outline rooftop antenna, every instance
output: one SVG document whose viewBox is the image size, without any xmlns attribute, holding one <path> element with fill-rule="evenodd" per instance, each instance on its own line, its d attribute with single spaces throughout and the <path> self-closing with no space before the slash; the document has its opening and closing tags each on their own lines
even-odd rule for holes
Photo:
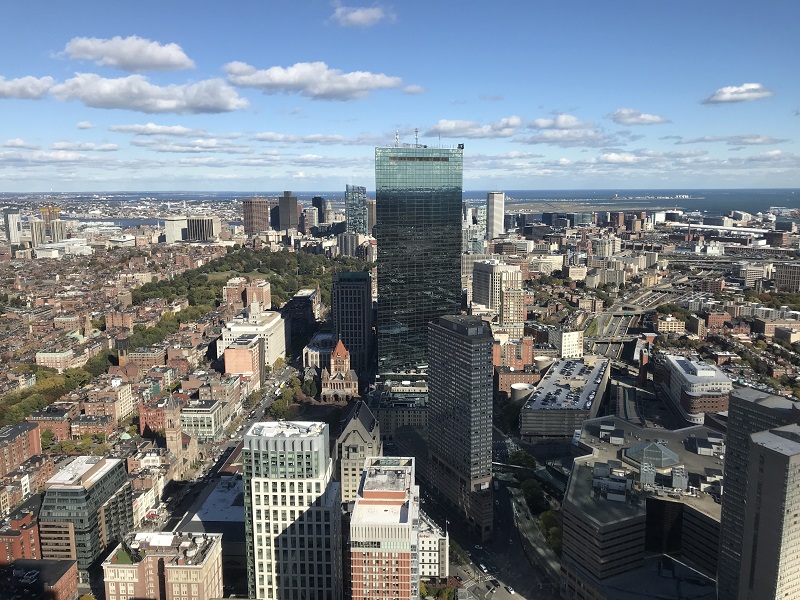
<svg viewBox="0 0 800 600">
<path fill-rule="evenodd" d="M 399 130 L 396 130 L 395 135 L 395 147 L 399 147 Z"/>
<path fill-rule="evenodd" d="M 419 147 L 418 136 L 418 128 L 415 128 L 415 146 Z"/>
</svg>

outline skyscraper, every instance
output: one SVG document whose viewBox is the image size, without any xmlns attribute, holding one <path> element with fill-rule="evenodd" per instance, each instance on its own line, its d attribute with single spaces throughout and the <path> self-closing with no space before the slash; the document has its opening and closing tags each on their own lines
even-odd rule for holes
<svg viewBox="0 0 800 600">
<path fill-rule="evenodd" d="M 244 229 L 247 236 L 252 236 L 262 232 L 270 230 L 270 209 L 275 206 L 276 201 L 264 198 L 245 198 L 242 200 L 243 210 Z"/>
<path fill-rule="evenodd" d="M 56 219 L 50 222 L 51 237 L 51 241 L 55 243 L 67 239 L 66 228 L 66 221 L 60 219 Z"/>
<path fill-rule="evenodd" d="M 284 191 L 283 195 L 278 198 L 279 218 L 280 223 L 279 228 L 282 232 L 289 229 L 299 229 L 298 197 L 292 195 L 290 191 Z"/>
<path fill-rule="evenodd" d="M 367 208 L 367 232 L 369 235 L 373 235 L 373 230 L 376 224 L 376 200 L 373 198 L 367 198 L 366 202 Z"/>
<path fill-rule="evenodd" d="M 326 218 L 326 201 L 323 197 L 319 196 L 312 197 L 312 206 L 317 209 L 318 214 L 317 223 L 324 223 Z"/>
<path fill-rule="evenodd" d="M 3 211 L 7 241 L 11 244 L 19 244 L 21 240 L 21 222 L 19 209 L 10 208 Z"/>
<path fill-rule="evenodd" d="M 443 315 L 460 313 L 461 303 L 460 267 L 463 145 L 453 149 L 414 147 L 376 148 L 376 198 L 378 253 L 378 373 L 392 373 L 415 368 L 426 363 L 427 323 Z"/>
<path fill-rule="evenodd" d="M 741 598 L 779 597 L 748 595 L 747 582 L 752 580 L 751 568 L 755 563 L 742 561 L 756 558 L 751 553 L 752 536 L 757 506 L 750 502 L 752 490 L 763 487 L 757 461 L 760 452 L 751 442 L 751 436 L 759 432 L 796 423 L 800 417 L 800 403 L 747 388 L 731 391 L 729 402 L 729 413 L 724 470 L 725 489 L 722 498 L 722 509 L 720 527 L 720 552 L 718 566 L 718 600 L 737 600 Z M 773 555 L 774 548 L 760 547 L 758 551 Z M 780 508 L 780 501 L 774 497 L 775 506 Z M 773 563 L 772 570 L 784 566 Z M 767 488 L 772 495 L 773 488 Z M 751 475 L 758 479 L 752 480 Z"/>
<path fill-rule="evenodd" d="M 440 317 L 429 325 L 428 353 L 429 359 L 429 393 L 428 400 L 429 422 L 435 425 L 435 435 L 429 435 L 430 471 L 431 481 L 448 500 L 462 511 L 477 535 L 483 540 L 490 538 L 493 530 L 492 479 L 492 419 L 493 407 L 492 350 L 494 341 L 489 327 L 479 317 L 454 315 Z"/>
<path fill-rule="evenodd" d="M 501 307 L 501 295 L 503 291 L 513 289 L 522 289 L 522 274 L 519 265 L 508 265 L 497 260 L 475 262 L 473 269 L 472 299 L 474 303 L 480 304 L 492 310 L 499 312 Z"/>
<path fill-rule="evenodd" d="M 328 425 L 324 423 L 279 421 L 253 424 L 246 433 L 242 453 L 248 581 L 249 597 L 257 599 L 302 598 L 319 598 L 337 600 L 342 599 L 342 557 L 340 503 L 341 499 L 340 484 L 332 480 L 333 464 L 329 452 Z"/>
<path fill-rule="evenodd" d="M 368 234 L 368 222 L 366 188 L 361 186 L 346 185 L 345 198 L 346 229 L 347 233 Z"/>
<path fill-rule="evenodd" d="M 31 246 L 34 248 L 46 243 L 46 224 L 44 220 L 36 218 L 32 218 L 29 222 L 30 226 Z"/>
<path fill-rule="evenodd" d="M 486 226 L 487 240 L 490 241 L 501 236 L 504 232 L 504 212 L 505 196 L 504 192 L 489 192 L 487 195 L 487 205 Z"/>
<path fill-rule="evenodd" d="M 333 324 L 338 335 L 351 355 L 351 368 L 357 372 L 360 381 L 365 382 L 374 372 L 374 325 L 371 290 L 372 286 L 372 275 L 368 272 L 345 272 L 334 274 L 331 299 Z"/>
</svg>

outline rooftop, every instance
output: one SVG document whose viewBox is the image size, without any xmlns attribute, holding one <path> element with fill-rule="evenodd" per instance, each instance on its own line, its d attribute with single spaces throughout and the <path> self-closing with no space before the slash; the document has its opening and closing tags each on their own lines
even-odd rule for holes
<svg viewBox="0 0 800 600">
<path fill-rule="evenodd" d="M 65 487 L 89 487 L 98 481 L 118 465 L 122 463 L 121 459 L 105 458 L 94 456 L 79 456 L 49 479 L 46 485 L 48 489 L 56 486 Z"/>
<path fill-rule="evenodd" d="M 582 359 L 564 359 L 555 361 L 526 401 L 522 410 L 588 410 L 595 400 L 598 388 L 610 364 L 608 359 L 587 356 Z"/>
<path fill-rule="evenodd" d="M 326 424 L 321 422 L 289 421 L 278 421 L 276 422 L 261 422 L 253 424 L 247 432 L 247 436 L 257 436 L 269 438 L 276 438 L 283 437 L 287 438 L 296 437 L 315 437 L 320 435 L 325 431 Z"/>
<path fill-rule="evenodd" d="M 197 565 L 202 564 L 213 546 L 221 541 L 221 534 L 202 534 L 162 532 L 140 532 L 128 534 L 125 539 L 105 561 L 104 566 L 113 564 L 118 565 L 128 565 L 140 562 L 149 555 L 157 555 L 165 558 L 165 562 L 174 564 Z"/>
</svg>

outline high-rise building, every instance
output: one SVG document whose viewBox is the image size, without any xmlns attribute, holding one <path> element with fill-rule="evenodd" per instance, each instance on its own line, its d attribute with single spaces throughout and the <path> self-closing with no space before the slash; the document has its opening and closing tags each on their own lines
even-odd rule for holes
<svg viewBox="0 0 800 600">
<path fill-rule="evenodd" d="M 175 243 L 184 240 L 188 239 L 188 219 L 184 216 L 167 216 L 164 221 L 165 235 L 165 242 L 169 244 Z"/>
<path fill-rule="evenodd" d="M 249 598 L 255 599 L 304 598 L 319 598 L 338 600 L 342 598 L 342 559 L 340 506 L 341 500 L 340 484 L 333 480 L 333 462 L 329 454 L 329 440 L 328 425 L 324 423 L 280 421 L 253 424 L 246 433 L 242 453 Z"/>
<path fill-rule="evenodd" d="M 346 185 L 345 198 L 346 230 L 349 233 L 368 235 L 370 231 L 368 227 L 366 188 L 361 186 Z"/>
<path fill-rule="evenodd" d="M 34 248 L 46 243 L 46 225 L 44 220 L 36 218 L 29 219 L 31 242 L 31 246 Z"/>
<path fill-rule="evenodd" d="M 221 222 L 218 216 L 194 216 L 187 219 L 187 235 L 185 239 L 189 241 L 209 241 L 213 240 L 219 236 L 221 232 Z"/>
<path fill-rule="evenodd" d="M 522 273 L 519 265 L 508 265 L 497 260 L 475 262 L 473 268 L 472 293 L 472 302 L 485 306 L 491 310 L 500 311 L 502 292 L 511 289 L 522 289 Z"/>
<path fill-rule="evenodd" d="M 50 229 L 49 228 L 52 221 L 60 218 L 60 207 L 56 205 L 46 205 L 40 207 L 39 211 L 42 219 L 45 223 L 46 228 Z"/>
<path fill-rule="evenodd" d="M 292 195 L 290 191 L 284 191 L 283 195 L 278 198 L 279 218 L 280 223 L 279 228 L 282 232 L 289 229 L 299 229 L 298 197 Z"/>
<path fill-rule="evenodd" d="M 106 600 L 120 600 L 124 598 L 138 598 L 152 600 L 210 600 L 223 597 L 222 564 L 222 534 L 178 534 L 170 532 L 142 532 L 128 534 L 103 563 L 103 576 Z"/>
<path fill-rule="evenodd" d="M 758 457 L 764 454 L 757 446 L 753 434 L 793 424 L 800 420 L 800 403 L 747 388 L 734 389 L 730 394 L 728 412 L 728 423 L 724 470 L 724 489 L 720 528 L 720 550 L 717 575 L 719 600 L 736 600 L 746 598 L 784 598 L 783 594 L 758 595 L 747 587 L 755 575 L 751 571 L 756 565 L 752 549 L 753 536 L 753 528 L 758 526 L 758 518 L 763 518 L 767 527 L 768 516 L 756 499 L 751 490 L 761 493 L 762 489 L 769 490 L 769 495 L 783 488 L 783 482 L 776 491 L 771 487 L 764 488 L 763 473 L 758 470 L 766 466 L 758 463 Z M 773 537 L 769 547 L 764 544 L 757 549 L 767 556 L 775 556 L 777 540 Z M 770 565 L 770 577 L 774 577 L 789 563 L 777 562 Z M 784 512 L 777 494 L 770 500 L 779 511 Z M 787 483 L 790 472 L 796 478 L 795 471 L 784 471 Z M 777 531 L 764 537 L 777 536 Z M 792 597 L 798 596 L 796 590 Z"/>
<path fill-rule="evenodd" d="M 244 228 L 246 236 L 252 236 L 270 230 L 270 211 L 276 204 L 274 200 L 263 198 L 246 198 L 242 199 L 243 211 Z"/>
<path fill-rule="evenodd" d="M 391 598 L 402 600 L 416 600 L 419 596 L 419 538 L 420 516 L 419 487 L 415 482 L 414 459 L 401 457 L 377 457 L 367 459 L 350 525 L 350 561 L 352 598 L 362 600 L 385 600 Z"/>
<path fill-rule="evenodd" d="M 375 339 L 372 294 L 372 277 L 370 272 L 343 272 L 333 274 L 333 285 L 331 297 L 333 324 L 337 334 L 349 351 L 351 358 L 351 367 L 358 375 L 361 381 L 367 381 L 374 372 L 374 343 Z"/>
<path fill-rule="evenodd" d="M 461 306 L 461 286 L 460 271 L 463 144 L 456 149 L 412 147 L 376 148 L 376 190 L 378 261 L 378 372 L 392 373 L 415 368 L 426 363 L 427 324 L 440 316 L 459 313 Z"/>
<path fill-rule="evenodd" d="M 490 192 L 487 194 L 486 227 L 486 236 L 489 241 L 500 237 L 504 232 L 504 214 L 505 196 L 504 192 Z"/>
<path fill-rule="evenodd" d="M 436 423 L 436 435 L 429 436 L 429 469 L 431 481 L 450 502 L 462 511 L 481 540 L 491 538 L 493 526 L 492 482 L 492 439 L 493 389 L 492 350 L 494 341 L 489 327 L 478 316 L 441 316 L 429 325 L 428 353 L 429 359 L 429 395 L 428 399 L 429 423 Z"/>
<path fill-rule="evenodd" d="M 800 265 L 794 262 L 790 263 L 779 263 L 775 265 L 775 274 L 774 276 L 776 285 L 779 290 L 795 293 L 800 292 Z"/>
<path fill-rule="evenodd" d="M 313 208 L 307 208 L 302 211 L 302 228 L 304 233 L 309 234 L 311 233 L 311 229 L 319 226 L 318 215 L 318 209 L 311 207 Z"/>
<path fill-rule="evenodd" d="M 378 421 L 365 402 L 359 400 L 354 405 L 347 418 L 343 421 L 344 425 L 336 443 L 336 469 L 342 488 L 342 503 L 347 504 L 356 500 L 365 464 L 365 459 L 382 456 L 383 448 Z"/>
<path fill-rule="evenodd" d="M 131 485 L 128 480 L 124 460 L 89 456 L 80 456 L 47 481 L 39 518 L 39 527 L 42 558 L 65 560 L 77 560 L 81 581 L 88 582 L 88 570 L 99 557 L 105 549 L 121 540 L 124 534 L 134 528 Z"/>
<path fill-rule="evenodd" d="M 14 208 L 10 208 L 3 211 L 5 227 L 6 237 L 10 244 L 19 244 L 21 240 L 21 222 L 19 209 Z"/>
<path fill-rule="evenodd" d="M 317 223 L 322 223 L 326 222 L 326 200 L 322 197 L 316 196 L 312 198 L 312 206 L 317 209 L 318 214 Z"/>
<path fill-rule="evenodd" d="M 373 198 L 367 198 L 366 202 L 367 208 L 367 232 L 369 235 L 373 235 L 373 231 L 375 227 L 376 223 L 376 200 Z"/>
<path fill-rule="evenodd" d="M 60 219 L 56 219 L 50 222 L 51 240 L 54 243 L 62 241 L 67 238 L 66 229 L 66 221 Z"/>
</svg>

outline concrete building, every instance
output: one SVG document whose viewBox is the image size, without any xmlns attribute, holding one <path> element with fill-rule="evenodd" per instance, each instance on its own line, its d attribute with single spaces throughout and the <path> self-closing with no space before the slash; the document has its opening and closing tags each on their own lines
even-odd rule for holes
<svg viewBox="0 0 800 600">
<path fill-rule="evenodd" d="M 502 236 L 504 232 L 504 214 L 505 196 L 504 192 L 488 192 L 487 197 L 486 224 L 486 239 L 490 241 Z"/>
<path fill-rule="evenodd" d="M 383 456 L 383 448 L 378 421 L 364 401 L 359 401 L 354 404 L 350 413 L 344 421 L 343 429 L 336 442 L 335 455 L 336 473 L 341 483 L 342 497 L 342 503 L 347 504 L 356 500 L 366 459 Z"/>
<path fill-rule="evenodd" d="M 214 600 L 223 596 L 221 534 L 177 534 L 169 532 L 143 532 L 134 534 L 130 532 L 102 564 L 104 576 L 106 600 L 127 600 L 131 598 L 154 600 Z"/>
<path fill-rule="evenodd" d="M 350 556 L 352 597 L 367 600 L 383 600 L 389 598 L 404 600 L 416 600 L 419 596 L 419 538 L 420 506 L 419 487 L 415 481 L 414 459 L 399 457 L 376 457 L 365 460 L 364 470 L 350 524 Z"/>
<path fill-rule="evenodd" d="M 242 201 L 243 211 L 244 231 L 247 236 L 253 236 L 259 233 L 271 230 L 270 221 L 271 211 L 277 204 L 275 200 L 263 198 L 244 198 Z"/>
<path fill-rule="evenodd" d="M 583 330 L 571 331 L 567 331 L 559 327 L 548 330 L 548 343 L 552 345 L 556 348 L 559 357 L 566 359 L 578 359 L 583 357 L 584 353 L 584 337 Z"/>
<path fill-rule="evenodd" d="M 80 456 L 47 481 L 39 518 L 40 545 L 43 558 L 63 560 L 77 560 L 81 581 L 88 582 L 88 571 L 105 549 L 119 541 L 125 533 L 133 528 L 132 496 L 131 485 L 128 480 L 124 460 L 87 456 Z"/>
<path fill-rule="evenodd" d="M 717 366 L 705 362 L 698 356 L 663 355 L 657 355 L 654 379 L 658 390 L 667 398 L 686 421 L 695 424 L 703 424 L 705 412 L 718 412 L 727 410 L 729 395 L 733 388 L 732 381 Z"/>
<path fill-rule="evenodd" d="M 800 265 L 796 261 L 789 263 L 776 263 L 774 269 L 774 280 L 779 291 L 800 292 Z"/>
<path fill-rule="evenodd" d="M 20 244 L 22 231 L 20 213 L 19 209 L 11 208 L 4 210 L 3 213 L 6 237 L 9 244 L 16 245 Z"/>
<path fill-rule="evenodd" d="M 376 223 L 376 198 L 366 198 L 367 212 L 367 220 L 368 228 L 367 230 L 369 235 L 373 235 L 373 233 Z"/>
<path fill-rule="evenodd" d="M 210 442 L 218 440 L 222 437 L 224 425 L 224 403 L 214 400 L 192 400 L 180 409 L 180 426 L 183 431 L 200 442 Z"/>
<path fill-rule="evenodd" d="M 473 267 L 472 284 L 472 302 L 486 307 L 498 313 L 501 309 L 501 298 L 504 291 L 515 289 L 522 289 L 522 274 L 519 265 L 509 265 L 496 260 L 482 262 L 476 262 Z"/>
<path fill-rule="evenodd" d="M 67 222 L 60 219 L 56 219 L 50 222 L 50 227 L 51 235 L 50 235 L 52 243 L 57 243 L 67 239 Z"/>
<path fill-rule="evenodd" d="M 46 243 L 46 224 L 44 220 L 36 218 L 29 219 L 31 246 L 34 248 Z"/>
<path fill-rule="evenodd" d="M 259 382 L 259 386 L 264 383 L 265 377 L 263 350 L 263 345 L 256 334 L 242 335 L 232 342 L 224 351 L 225 374 L 236 374 L 247 375 Z"/>
<path fill-rule="evenodd" d="M 565 359 L 554 362 L 534 389 L 525 400 L 519 416 L 520 434 L 525 441 L 532 442 L 563 441 L 571 439 L 584 420 L 594 418 L 605 394 L 610 376 L 610 360 L 596 356 L 586 356 L 581 359 Z"/>
<path fill-rule="evenodd" d="M 401 427 L 410 426 L 420 429 L 426 429 L 428 424 L 428 386 L 426 381 L 422 380 L 415 381 L 406 380 L 398 382 L 387 381 L 379 383 L 375 389 L 370 391 L 368 398 L 370 408 L 378 420 L 380 426 L 381 436 L 384 441 L 392 441 L 396 430 Z"/>
<path fill-rule="evenodd" d="M 165 241 L 167 244 L 171 244 L 186 240 L 188 239 L 188 218 L 184 216 L 169 216 L 164 219 Z"/>
<path fill-rule="evenodd" d="M 342 599 L 341 491 L 339 482 L 333 481 L 333 462 L 329 454 L 328 425 L 323 423 L 280 421 L 253 424 L 246 433 L 242 452 L 249 597 L 260 600 L 265 598 L 318 597 L 334 600 Z"/>
<path fill-rule="evenodd" d="M 262 341 L 264 365 L 272 367 L 279 358 L 284 358 L 286 351 L 287 333 L 284 320 L 280 312 L 262 310 L 260 302 L 253 301 L 250 306 L 228 322 L 222 330 L 222 335 L 217 344 L 217 357 L 223 357 L 226 348 L 237 339 L 244 335 L 255 335 Z"/>
<path fill-rule="evenodd" d="M 374 353 L 375 343 L 374 318 L 372 295 L 372 276 L 370 272 L 344 272 L 333 274 L 333 285 L 331 297 L 332 306 L 331 311 L 335 331 L 350 353 L 352 369 L 357 373 L 360 381 L 366 382 L 374 372 L 375 357 Z"/>
<path fill-rule="evenodd" d="M 784 518 L 785 508 L 793 516 L 795 509 L 779 504 L 787 499 L 793 506 L 797 501 L 797 494 L 793 493 L 791 498 L 783 498 L 788 483 L 796 488 L 796 470 L 792 430 L 781 434 L 757 435 L 761 432 L 796 424 L 800 419 L 800 403 L 747 388 L 741 388 L 731 392 L 728 414 L 727 447 L 724 470 L 725 489 L 722 499 L 718 578 L 719 600 L 737 600 L 745 598 L 770 598 L 797 597 L 796 589 L 788 596 L 774 593 L 776 581 L 797 556 L 797 550 L 785 551 L 785 534 L 797 527 L 792 521 L 787 532 L 777 521 Z M 773 439 L 773 435 L 783 435 L 782 451 L 769 450 L 780 440 Z M 756 533 L 755 528 L 761 519 L 772 530 Z M 796 577 L 785 576 L 784 584 L 796 584 Z M 765 566 L 758 557 L 762 551 L 764 558 L 772 562 Z M 757 493 L 765 488 L 770 492 L 760 499 Z M 757 554 L 753 552 L 753 542 L 761 542 Z M 757 574 L 752 571 L 760 565 L 766 572 Z M 774 464 L 766 464 L 767 456 Z"/>
<path fill-rule="evenodd" d="M 429 424 L 435 424 L 435 433 L 429 437 L 430 465 L 429 475 L 432 483 L 442 495 L 462 512 L 480 540 L 491 538 L 493 527 L 492 472 L 492 428 L 493 398 L 492 359 L 493 339 L 490 330 L 479 317 L 461 316 L 443 316 L 430 324 L 428 340 L 429 372 Z"/>
<path fill-rule="evenodd" d="M 191 216 L 187 218 L 187 232 L 186 241 L 203 242 L 212 241 L 218 238 L 221 232 L 221 222 L 218 216 Z"/>
<path fill-rule="evenodd" d="M 686 329 L 686 324 L 683 320 L 678 319 L 671 315 L 662 315 L 658 317 L 656 324 L 656 332 L 660 334 L 677 333 L 683 333 Z"/>
</svg>

